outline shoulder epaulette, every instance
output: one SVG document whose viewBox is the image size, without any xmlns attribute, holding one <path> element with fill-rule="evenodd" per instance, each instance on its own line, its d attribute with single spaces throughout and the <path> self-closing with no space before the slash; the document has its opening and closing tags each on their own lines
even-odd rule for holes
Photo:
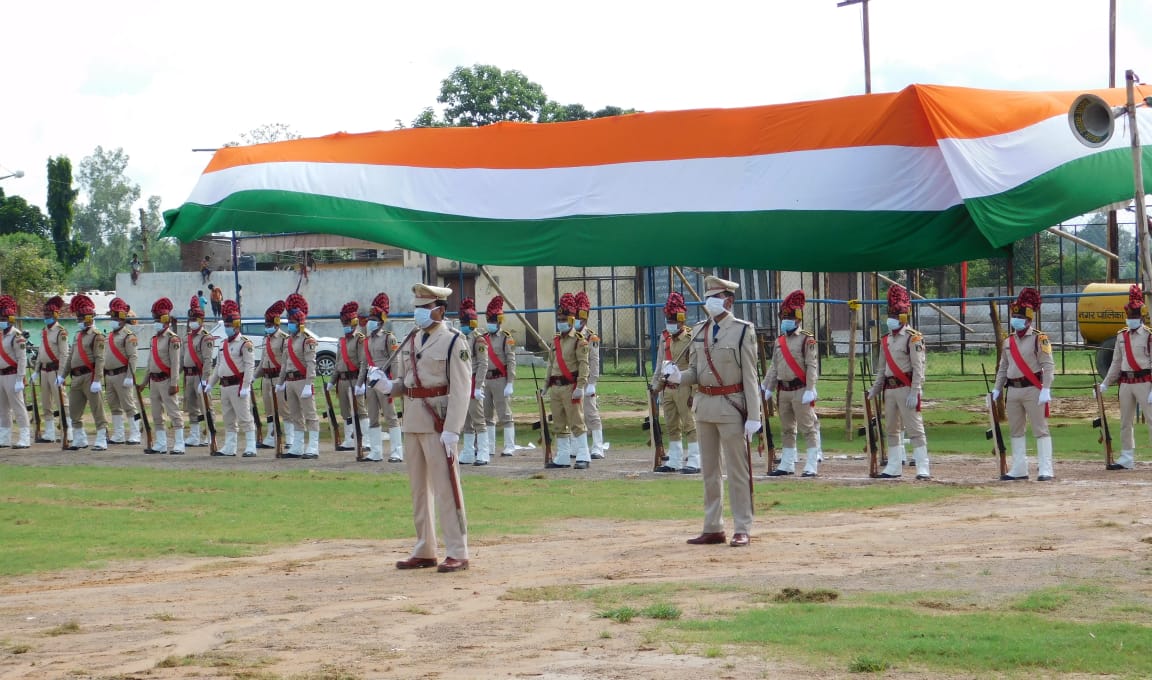
<svg viewBox="0 0 1152 680">
<path fill-rule="evenodd" d="M 513 334 L 511 331 L 504 329 L 500 329 L 499 333 L 504 335 L 509 338 L 513 338 Z"/>
<path fill-rule="evenodd" d="M 805 329 L 800 329 L 800 331 L 799 331 L 801 334 L 809 336 L 814 337 L 814 333 Z"/>
</svg>

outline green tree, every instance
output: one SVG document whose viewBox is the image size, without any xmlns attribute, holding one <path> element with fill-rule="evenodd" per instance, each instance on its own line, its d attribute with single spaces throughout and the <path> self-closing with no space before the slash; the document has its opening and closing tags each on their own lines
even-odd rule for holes
<svg viewBox="0 0 1152 680">
<path fill-rule="evenodd" d="M 549 100 L 542 109 L 536 122 L 543 123 L 564 122 L 586 120 L 593 117 L 593 113 L 581 104 L 573 104 L 563 105 L 553 100 Z"/>
<path fill-rule="evenodd" d="M 446 125 L 458 127 L 475 127 L 503 121 L 533 122 L 548 101 L 542 87 L 517 70 L 502 71 L 495 66 L 478 64 L 471 67 L 457 67 L 441 84 L 441 92 L 437 102 L 447 105 L 444 115 Z"/>
<path fill-rule="evenodd" d="M 78 180 L 88 201 L 79 205 L 75 222 L 77 237 L 89 245 L 91 255 L 71 270 L 70 278 L 74 287 L 82 289 L 110 289 L 114 287 L 116 272 L 125 271 L 131 257 L 133 213 L 133 205 L 140 199 L 141 189 L 125 175 L 129 158 L 122 149 L 107 151 L 98 146 L 94 153 L 81 162 Z"/>
<path fill-rule="evenodd" d="M 47 206 L 51 235 L 57 254 L 57 258 L 66 270 L 70 270 L 87 256 L 88 249 L 85 244 L 72 238 L 72 231 L 75 215 L 78 192 L 73 186 L 72 163 L 66 155 L 48 159 L 47 173 L 48 178 Z"/>
<path fill-rule="evenodd" d="M 48 222 L 38 206 L 29 204 L 24 198 L 19 196 L 5 197 L 4 192 L 0 188 L 0 235 L 6 234 L 23 233 L 46 237 L 48 233 Z"/>
<path fill-rule="evenodd" d="M 262 125 L 240 135 L 241 142 L 231 141 L 222 146 L 231 147 L 244 146 L 290 140 L 302 138 L 302 135 L 297 132 L 290 126 L 284 123 L 272 123 Z"/>
<path fill-rule="evenodd" d="M 411 127 L 416 128 L 441 127 L 448 127 L 448 123 L 442 120 L 438 119 L 433 107 L 427 107 L 411 122 Z M 401 123 L 398 127 L 404 127 Z"/>
<path fill-rule="evenodd" d="M 57 260 L 54 245 L 46 237 L 25 233 L 16 233 L 0 236 L 0 269 L 3 273 L 2 283 L 4 292 L 17 298 L 22 315 L 33 314 L 36 307 L 46 294 L 53 294 L 64 290 L 64 269 Z"/>
<path fill-rule="evenodd" d="M 181 267 L 179 245 L 176 239 L 169 238 L 157 239 L 156 235 L 163 226 L 161 206 L 161 197 L 152 195 L 148 200 L 148 209 L 141 214 L 142 220 L 141 226 L 137 233 L 139 243 L 147 243 L 148 259 L 152 271 L 161 272 L 179 271 Z"/>
</svg>

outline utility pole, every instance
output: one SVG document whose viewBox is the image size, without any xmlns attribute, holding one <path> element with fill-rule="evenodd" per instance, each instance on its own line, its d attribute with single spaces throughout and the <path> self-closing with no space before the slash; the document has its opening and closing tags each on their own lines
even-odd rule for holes
<svg viewBox="0 0 1152 680">
<path fill-rule="evenodd" d="M 870 55 L 870 40 L 869 19 L 868 4 L 869 0 L 843 0 L 837 4 L 837 7 L 843 7 L 858 4 L 862 5 L 862 23 L 863 45 L 864 61 L 865 93 L 870 94 L 871 90 Z"/>
<path fill-rule="evenodd" d="M 1108 85 L 1110 89 L 1116 87 L 1116 0 L 1109 0 L 1109 44 L 1108 67 Z M 1119 254 L 1119 230 L 1116 210 L 1112 209 L 1107 211 L 1106 232 L 1106 242 L 1107 250 L 1113 253 Z M 1107 259 L 1107 282 L 1112 283 L 1119 281 L 1119 271 L 1120 265 L 1119 258 Z M 1136 236 L 1139 241 L 1141 225 L 1137 224 L 1136 229 Z"/>
</svg>

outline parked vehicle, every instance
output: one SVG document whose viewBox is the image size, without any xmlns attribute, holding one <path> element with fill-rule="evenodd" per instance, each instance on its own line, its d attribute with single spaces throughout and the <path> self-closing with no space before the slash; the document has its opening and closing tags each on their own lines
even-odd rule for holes
<svg viewBox="0 0 1152 680">
<path fill-rule="evenodd" d="M 317 358 L 317 374 L 327 377 L 334 373 L 339 349 L 339 339 L 330 337 L 318 337 Z M 254 341 L 256 362 L 258 367 L 262 357 L 265 333 L 265 324 L 263 319 L 242 320 L 241 332 Z M 223 322 L 217 321 L 209 331 L 215 338 L 216 351 L 218 352 L 226 336 L 225 329 Z"/>
</svg>

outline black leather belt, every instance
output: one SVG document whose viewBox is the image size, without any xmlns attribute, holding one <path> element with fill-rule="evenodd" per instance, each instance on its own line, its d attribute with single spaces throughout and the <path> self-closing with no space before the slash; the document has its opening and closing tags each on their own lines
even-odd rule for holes
<svg viewBox="0 0 1152 680">
<path fill-rule="evenodd" d="M 104 374 L 107 378 L 107 376 L 114 376 L 122 374 L 127 371 L 127 366 L 122 366 L 117 368 L 107 369 L 104 370 Z"/>
<path fill-rule="evenodd" d="M 1009 387 L 1018 388 L 1035 387 L 1031 381 L 1026 378 L 1016 378 L 1012 379 L 1007 379 L 1007 384 Z M 1037 374 L 1037 379 L 1042 382 L 1043 378 L 1042 374 Z"/>
<path fill-rule="evenodd" d="M 162 372 L 154 372 L 149 374 L 149 380 L 152 382 L 161 382 L 169 380 L 171 374 Z"/>
<path fill-rule="evenodd" d="M 223 377 L 219 380 L 222 387 L 228 387 L 236 385 L 242 383 L 244 376 L 242 373 L 240 376 L 233 376 Z"/>
<path fill-rule="evenodd" d="M 798 378 L 788 381 L 778 381 L 778 387 L 779 391 L 795 391 L 805 387 L 805 380 Z"/>
</svg>

